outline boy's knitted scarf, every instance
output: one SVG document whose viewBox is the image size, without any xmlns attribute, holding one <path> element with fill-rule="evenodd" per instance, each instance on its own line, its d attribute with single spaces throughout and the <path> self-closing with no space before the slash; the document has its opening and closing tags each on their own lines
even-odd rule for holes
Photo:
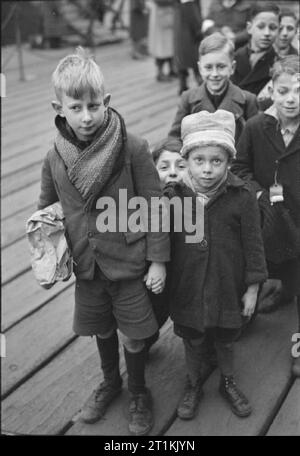
<svg viewBox="0 0 300 456">
<path fill-rule="evenodd" d="M 189 169 L 187 167 L 185 171 L 183 174 L 183 181 L 188 187 L 194 191 L 204 206 L 208 203 L 211 198 L 219 191 L 222 186 L 226 181 L 228 176 L 228 174 L 227 169 L 224 175 L 219 182 L 216 183 L 215 186 L 209 189 L 203 188 L 193 177 Z"/>
<path fill-rule="evenodd" d="M 82 150 L 76 143 L 76 141 L 71 141 L 68 136 L 59 131 L 55 143 L 58 152 L 62 158 L 67 168 L 67 173 L 70 180 L 85 201 L 89 207 L 93 199 L 105 186 L 112 174 L 115 165 L 120 155 L 123 143 L 122 126 L 122 120 L 118 113 L 111 108 L 108 108 L 105 114 L 103 123 L 96 135 L 91 144 L 86 147 Z"/>
</svg>

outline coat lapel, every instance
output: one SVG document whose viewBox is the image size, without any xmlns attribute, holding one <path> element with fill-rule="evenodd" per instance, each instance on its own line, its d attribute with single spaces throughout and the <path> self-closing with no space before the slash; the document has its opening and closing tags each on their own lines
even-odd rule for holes
<svg viewBox="0 0 300 456">
<path fill-rule="evenodd" d="M 252 69 L 249 62 L 249 57 L 247 53 L 247 49 L 245 49 L 245 54 L 243 54 L 243 59 L 238 63 L 243 66 L 245 76 L 239 85 L 243 85 L 253 83 L 259 81 L 265 77 L 269 77 L 269 69 L 272 65 L 274 61 L 276 54 L 272 47 L 262 58 L 258 60 L 258 61 Z M 244 60 L 244 56 L 247 61 L 247 66 Z"/>
<path fill-rule="evenodd" d="M 218 109 L 223 109 L 232 112 L 236 120 L 243 115 L 244 106 L 246 99 L 241 89 L 236 86 L 230 81 L 228 89 L 226 94 L 219 106 Z M 197 92 L 195 92 L 194 98 L 190 101 L 194 106 L 194 112 L 205 110 L 209 112 L 214 112 L 216 110 L 208 96 L 206 92 L 205 86 L 206 85 L 202 84 Z"/>
<path fill-rule="evenodd" d="M 271 116 L 266 114 L 265 117 L 263 126 L 265 133 L 267 139 L 278 152 L 280 156 L 279 158 L 282 158 L 292 154 L 300 151 L 300 128 L 299 126 L 292 140 L 286 149 L 286 147 L 281 134 L 279 125 L 277 120 Z"/>
<path fill-rule="evenodd" d="M 241 89 L 233 84 L 232 82 L 229 82 L 229 85 L 228 90 L 218 109 L 223 109 L 233 113 L 235 117 L 236 120 L 241 117 L 243 116 L 244 108 L 245 103 L 246 99 Z"/>
</svg>

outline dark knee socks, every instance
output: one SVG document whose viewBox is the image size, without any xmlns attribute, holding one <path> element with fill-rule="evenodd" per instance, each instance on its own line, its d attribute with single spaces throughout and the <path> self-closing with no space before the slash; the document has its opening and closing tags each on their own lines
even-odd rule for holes
<svg viewBox="0 0 300 456">
<path fill-rule="evenodd" d="M 115 331 L 111 337 L 104 339 L 97 337 L 96 338 L 97 345 L 100 356 L 101 361 L 101 365 L 103 372 L 104 376 L 104 380 L 112 384 L 117 385 L 122 383 L 119 368 L 119 345 L 117 332 Z"/>
<path fill-rule="evenodd" d="M 203 380 L 207 373 L 208 366 L 206 362 L 206 345 L 205 337 L 201 337 L 203 338 L 188 340 L 190 339 L 183 339 L 184 346 L 185 350 L 185 357 L 188 376 L 193 386 L 195 386 L 198 382 Z"/>
<path fill-rule="evenodd" d="M 145 347 L 139 352 L 129 352 L 124 345 L 124 352 L 127 369 L 128 375 L 128 387 L 129 391 L 133 394 L 139 394 L 145 392 Z"/>
<path fill-rule="evenodd" d="M 233 343 L 225 343 L 220 341 L 216 341 L 216 348 L 218 363 L 221 372 L 223 376 L 233 376 L 234 372 L 233 353 Z"/>
</svg>

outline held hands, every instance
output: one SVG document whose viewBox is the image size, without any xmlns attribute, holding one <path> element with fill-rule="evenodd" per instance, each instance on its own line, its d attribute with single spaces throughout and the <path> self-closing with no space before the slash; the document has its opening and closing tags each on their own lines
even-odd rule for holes
<svg viewBox="0 0 300 456">
<path fill-rule="evenodd" d="M 247 317 L 251 317 L 254 312 L 257 300 L 257 297 L 259 286 L 258 284 L 252 284 L 254 285 L 250 285 L 245 293 L 242 298 L 242 303 L 243 301 L 244 307 L 242 313 L 243 316 Z"/>
<path fill-rule="evenodd" d="M 146 282 L 146 287 L 154 293 L 157 294 L 161 293 L 163 290 L 165 285 L 166 275 L 166 268 L 164 263 L 154 262 L 152 262 L 149 268 L 147 273 L 144 277 L 144 281 Z"/>
</svg>

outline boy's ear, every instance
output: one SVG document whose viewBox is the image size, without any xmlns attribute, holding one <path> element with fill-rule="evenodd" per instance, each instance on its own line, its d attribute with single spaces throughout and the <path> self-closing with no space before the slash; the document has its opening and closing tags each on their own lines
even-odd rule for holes
<svg viewBox="0 0 300 456">
<path fill-rule="evenodd" d="M 107 108 L 109 104 L 111 98 L 111 94 L 107 93 L 107 95 L 106 93 L 103 99 L 104 106 Z"/>
<path fill-rule="evenodd" d="M 273 101 L 274 101 L 273 94 L 274 90 L 273 88 L 273 84 L 269 84 L 271 85 L 268 85 L 268 90 L 270 97 L 272 100 Z"/>
<path fill-rule="evenodd" d="M 246 23 L 246 29 L 249 35 L 250 34 L 251 36 L 252 23 L 253 22 L 249 21 Z"/>
<path fill-rule="evenodd" d="M 56 100 L 53 100 L 51 103 L 52 106 L 56 113 L 62 117 L 66 117 L 65 116 L 63 112 L 61 103 Z"/>
<path fill-rule="evenodd" d="M 232 63 L 232 75 L 235 71 L 236 67 L 236 60 L 233 60 Z"/>
<path fill-rule="evenodd" d="M 201 67 L 200 60 L 200 58 L 197 63 L 199 72 L 201 75 L 200 71 Z"/>
</svg>

